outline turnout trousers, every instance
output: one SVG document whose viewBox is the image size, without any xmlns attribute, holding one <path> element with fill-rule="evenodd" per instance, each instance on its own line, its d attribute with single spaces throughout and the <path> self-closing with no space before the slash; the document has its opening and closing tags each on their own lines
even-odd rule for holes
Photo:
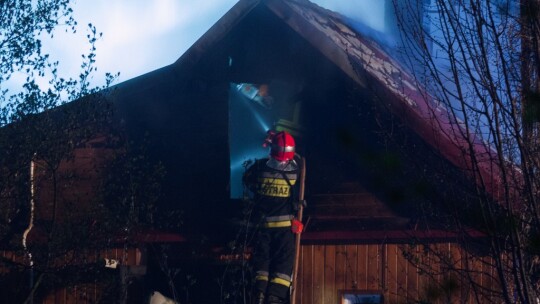
<svg viewBox="0 0 540 304">
<path fill-rule="evenodd" d="M 295 255 L 295 239 L 290 226 L 286 227 L 272 228 L 261 228 L 258 233 L 258 237 L 255 244 L 253 259 L 253 263 L 255 274 L 255 290 L 268 296 L 274 296 L 283 299 L 287 298 L 292 280 L 291 276 L 293 271 Z"/>
</svg>

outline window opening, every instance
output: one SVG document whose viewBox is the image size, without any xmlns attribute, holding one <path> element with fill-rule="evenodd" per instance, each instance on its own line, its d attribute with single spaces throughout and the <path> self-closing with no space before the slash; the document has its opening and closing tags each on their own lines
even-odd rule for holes
<svg viewBox="0 0 540 304">
<path fill-rule="evenodd" d="M 246 162 L 267 157 L 269 150 L 261 146 L 267 131 L 271 129 L 279 131 L 284 130 L 289 131 L 297 140 L 301 133 L 300 116 L 301 108 L 301 101 L 294 99 L 299 90 L 287 82 L 273 81 L 268 84 L 238 83 L 230 83 L 229 94 L 229 138 L 230 160 L 230 198 L 238 199 L 243 197 L 243 187 L 241 179 L 245 169 Z"/>
</svg>

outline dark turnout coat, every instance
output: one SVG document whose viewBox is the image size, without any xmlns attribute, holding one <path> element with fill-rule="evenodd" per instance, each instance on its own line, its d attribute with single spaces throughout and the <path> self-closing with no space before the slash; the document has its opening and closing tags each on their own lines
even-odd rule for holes
<svg viewBox="0 0 540 304">
<path fill-rule="evenodd" d="M 254 269 L 256 273 L 255 286 L 257 292 L 264 293 L 286 299 L 292 279 L 291 277 L 294 263 L 294 236 L 291 230 L 291 221 L 294 217 L 294 201 L 297 200 L 296 196 L 295 185 L 298 178 L 298 169 L 294 160 L 283 170 L 274 169 L 268 165 L 270 159 L 260 159 L 249 167 L 244 176 L 244 182 L 253 194 L 256 223 L 258 231 L 254 249 Z"/>
</svg>

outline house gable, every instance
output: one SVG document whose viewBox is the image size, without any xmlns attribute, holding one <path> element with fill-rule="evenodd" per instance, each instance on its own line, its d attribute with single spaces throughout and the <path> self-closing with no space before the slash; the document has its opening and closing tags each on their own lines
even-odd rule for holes
<svg viewBox="0 0 540 304">
<path fill-rule="evenodd" d="M 254 1 L 242 0 L 174 64 L 118 85 L 109 96 L 114 105 L 114 127 L 130 147 L 145 147 L 144 157 L 163 166 L 165 173 L 158 209 L 162 212 L 177 215 L 179 229 L 187 238 L 161 234 L 156 242 L 179 242 L 190 245 L 227 244 L 247 225 L 242 219 L 242 203 L 230 198 L 231 181 L 231 129 L 234 122 L 231 113 L 235 84 L 268 85 L 280 126 L 295 128 L 299 153 L 307 158 L 306 197 L 308 203 L 299 277 L 303 304 L 315 301 L 334 302 L 339 291 L 351 289 L 376 289 L 377 293 L 393 296 L 397 302 L 398 291 L 404 290 L 416 292 L 420 287 L 400 285 L 428 279 L 415 270 L 402 274 L 408 262 L 402 251 L 408 244 L 422 258 L 425 248 L 413 242 L 420 238 L 448 247 L 451 254 L 466 254 L 454 243 L 465 236 L 445 231 L 444 223 L 418 222 L 419 211 L 449 212 L 474 201 L 471 182 L 463 171 L 454 142 L 433 129 L 432 110 L 425 102 L 419 107 L 415 89 L 406 81 L 397 87 L 395 81 L 407 76 L 403 70 L 389 75 L 382 72 L 396 70 L 395 62 L 374 42 L 367 41 L 339 21 L 339 16 L 301 0 L 280 0 Z M 213 277 L 202 275 L 198 282 L 205 297 L 218 297 L 207 292 Z M 177 255 L 194 268 L 192 248 Z M 371 56 L 377 63 L 371 66 L 364 56 Z M 199 252 L 198 258 L 207 258 Z"/>
<path fill-rule="evenodd" d="M 230 214 L 229 195 L 232 182 L 230 178 L 230 145 L 229 94 L 233 83 L 269 84 L 274 90 L 277 105 L 288 103 L 301 104 L 300 123 L 306 132 L 297 138 L 299 150 L 309 161 L 307 196 L 314 197 L 313 216 L 327 213 L 317 205 L 336 209 L 330 212 L 340 222 L 360 209 L 371 210 L 362 216 L 384 218 L 395 222 L 397 229 L 415 215 L 411 207 L 426 201 L 437 201 L 444 207 L 445 194 L 468 191 L 466 179 L 458 165 L 462 165 L 455 143 L 434 130 L 432 112 L 412 82 L 407 73 L 373 41 L 366 40 L 339 20 L 340 16 L 304 1 L 240 1 L 174 64 L 120 85 L 116 96 L 119 118 L 132 138 L 141 144 L 147 144 L 153 157 L 162 162 L 167 171 L 163 206 L 184 209 L 189 224 L 197 225 L 201 218 L 218 223 Z M 347 197 L 346 203 L 338 204 L 331 203 Z M 321 227 L 334 224 L 320 223 Z"/>
</svg>

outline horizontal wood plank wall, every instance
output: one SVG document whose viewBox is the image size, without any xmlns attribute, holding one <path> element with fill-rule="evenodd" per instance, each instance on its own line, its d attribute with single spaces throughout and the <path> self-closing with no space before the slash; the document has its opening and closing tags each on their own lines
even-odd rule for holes
<svg viewBox="0 0 540 304">
<path fill-rule="evenodd" d="M 34 301 L 34 303 L 50 304 L 93 303 L 100 303 L 102 286 L 102 282 L 97 281 L 66 287 L 60 287 L 55 290 L 51 290 L 49 294 L 41 301 Z M 64 264 L 72 264 L 93 263 L 99 261 L 104 261 L 105 258 L 110 259 L 114 259 L 118 261 L 119 265 L 132 266 L 138 266 L 141 262 L 141 251 L 137 248 L 113 248 L 110 249 L 89 253 L 82 257 L 66 256 Z M 0 255 L 4 258 L 8 259 L 18 264 L 22 265 L 26 264 L 24 257 L 13 253 L 12 251 L 0 251 Z M 0 269 L 0 273 L 6 272 L 6 269 Z M 57 261 L 58 265 L 61 266 L 60 261 Z M 120 279 L 120 274 L 117 278 Z M 116 271 L 120 271 L 118 268 Z"/>
<path fill-rule="evenodd" d="M 84 304 L 99 303 L 101 302 L 102 290 L 102 282 L 97 281 L 92 283 L 80 284 L 74 286 L 62 287 L 50 293 L 41 303 L 44 304 L 65 304 L 80 303 Z M 141 254 L 139 249 L 135 248 L 113 248 L 90 254 L 84 258 L 91 262 L 106 259 L 113 259 L 119 262 L 119 265 L 132 266 L 139 265 L 140 261 L 137 257 Z M 118 273 L 121 270 L 117 269 Z M 120 280 L 120 275 L 117 276 Z"/>
<path fill-rule="evenodd" d="M 437 243 L 425 247 L 421 245 L 388 244 L 302 245 L 297 284 L 297 303 L 308 304 L 338 304 L 340 291 L 351 290 L 381 292 L 384 298 L 384 303 L 411 303 L 421 300 L 433 303 L 491 303 L 496 300 L 495 295 L 490 290 L 494 291 L 498 289 L 491 258 L 481 258 L 473 256 L 454 243 Z M 449 269 L 460 269 L 461 276 Z M 484 290 L 480 296 L 473 291 Z"/>
</svg>

